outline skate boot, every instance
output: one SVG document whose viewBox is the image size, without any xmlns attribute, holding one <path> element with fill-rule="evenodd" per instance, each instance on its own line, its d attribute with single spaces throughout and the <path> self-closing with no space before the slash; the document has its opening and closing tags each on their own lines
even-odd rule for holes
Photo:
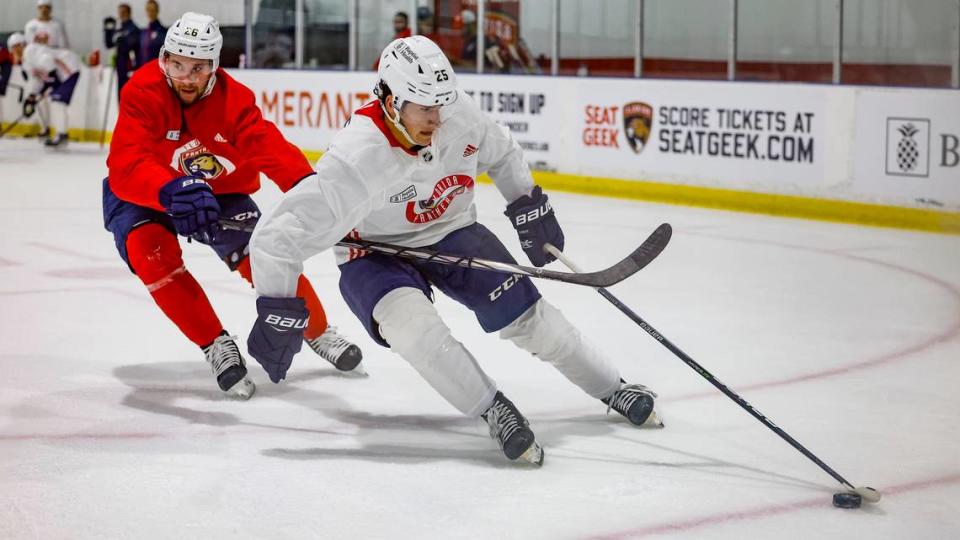
<svg viewBox="0 0 960 540">
<path fill-rule="evenodd" d="M 637 426 L 648 426 L 660 428 L 664 427 L 663 423 L 654 409 L 654 401 L 657 396 L 653 391 L 640 384 L 627 384 L 621 380 L 621 388 L 608 397 L 600 400 L 608 405 L 607 414 L 612 409 L 624 416 L 633 424 Z"/>
<path fill-rule="evenodd" d="M 54 148 L 59 147 L 65 147 L 67 143 L 68 139 L 68 135 L 65 133 L 60 133 L 55 136 L 56 137 L 48 138 L 44 141 L 44 147 L 50 147 Z"/>
<path fill-rule="evenodd" d="M 338 370 L 342 372 L 354 372 L 365 375 L 367 373 L 359 365 L 362 359 L 362 353 L 359 347 L 340 336 L 334 326 L 328 326 L 324 333 L 317 338 L 304 340 L 313 351 L 329 362 Z"/>
<path fill-rule="evenodd" d="M 50 140 L 51 131 L 49 127 L 48 128 L 42 129 L 36 133 L 35 137 L 41 142 L 46 143 L 46 141 Z"/>
<path fill-rule="evenodd" d="M 212 371 L 217 378 L 217 382 L 221 390 L 230 396 L 245 400 L 250 398 L 255 391 L 255 384 L 246 377 L 247 373 L 244 360 L 236 343 L 236 336 L 230 336 L 224 331 L 215 340 L 212 344 L 203 349 L 207 361 L 211 366 Z"/>
<path fill-rule="evenodd" d="M 491 438 L 497 441 L 507 459 L 514 461 L 519 459 L 537 466 L 542 466 L 544 455 L 542 448 L 535 440 L 535 436 L 528 426 L 528 422 L 517 409 L 514 404 L 498 391 L 495 395 L 493 403 L 481 416 L 488 424 Z"/>
</svg>

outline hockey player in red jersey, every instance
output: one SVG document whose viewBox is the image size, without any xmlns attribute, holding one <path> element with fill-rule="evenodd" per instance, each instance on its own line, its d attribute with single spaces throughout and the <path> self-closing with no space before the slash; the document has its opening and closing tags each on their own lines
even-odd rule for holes
<svg viewBox="0 0 960 540">
<path fill-rule="evenodd" d="M 221 216 L 252 225 L 261 215 L 250 195 L 259 189 L 261 171 L 285 192 L 314 172 L 302 153 L 282 136 L 275 125 L 263 119 L 251 91 L 218 68 L 222 37 L 217 23 L 212 17 L 188 12 L 169 29 L 160 58 L 139 69 L 125 87 L 107 161 L 110 174 L 103 184 L 104 226 L 113 233 L 120 256 L 142 281 L 162 311 L 186 336 L 203 350 L 221 389 L 232 396 L 248 399 L 255 389 L 235 340 L 224 329 L 198 282 L 185 267 L 177 235 L 209 245 L 230 269 L 252 282 L 248 252 L 249 232 L 219 229 L 218 220 Z M 335 328 L 328 326 L 323 307 L 309 282 L 302 275 L 295 279 L 296 294 L 310 310 L 309 320 L 299 321 L 307 345 L 341 371 L 355 370 L 361 359 L 361 350 L 338 335 Z"/>
</svg>

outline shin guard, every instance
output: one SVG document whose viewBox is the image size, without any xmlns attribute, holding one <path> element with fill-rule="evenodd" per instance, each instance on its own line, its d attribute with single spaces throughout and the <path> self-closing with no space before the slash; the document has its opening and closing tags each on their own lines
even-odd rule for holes
<svg viewBox="0 0 960 540">
<path fill-rule="evenodd" d="M 472 355 L 451 334 L 449 329 L 442 321 L 433 305 L 421 290 L 409 287 L 391 290 L 378 302 L 373 311 L 373 316 L 379 325 L 381 335 L 390 345 L 393 351 L 409 362 L 436 391 L 457 409 L 467 416 L 477 417 L 490 406 L 496 393 L 496 385 L 482 370 Z"/>
<path fill-rule="evenodd" d="M 620 375 L 616 367 L 594 347 L 584 340 L 580 332 L 553 306 L 541 299 L 517 319 L 500 332 L 500 338 L 511 340 L 514 344 L 556 367 L 565 377 L 593 397 L 600 399 L 610 396 L 620 385 Z"/>
<path fill-rule="evenodd" d="M 127 252 L 130 264 L 160 308 L 188 339 L 201 347 L 211 344 L 224 329 L 203 290 L 183 264 L 181 249 L 175 236 L 159 224 L 150 223 L 130 231 L 126 241 Z"/>
</svg>

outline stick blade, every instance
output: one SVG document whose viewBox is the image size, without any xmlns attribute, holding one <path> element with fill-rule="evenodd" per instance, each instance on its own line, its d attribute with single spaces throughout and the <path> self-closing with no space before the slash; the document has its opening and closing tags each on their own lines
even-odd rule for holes
<svg viewBox="0 0 960 540">
<path fill-rule="evenodd" d="M 651 263 L 666 247 L 672 236 L 672 227 L 667 223 L 663 223 L 636 249 L 628 256 L 617 264 L 601 271 L 576 275 L 576 283 L 597 288 L 609 287 L 631 276 Z"/>
<path fill-rule="evenodd" d="M 854 492 L 861 496 L 863 500 L 872 503 L 876 503 L 880 501 L 882 497 L 881 493 L 877 490 L 871 487 L 860 486 L 855 489 Z"/>
<path fill-rule="evenodd" d="M 632 253 L 629 257 L 637 266 L 636 272 L 646 266 L 656 258 L 665 248 L 669 242 L 672 236 L 672 229 L 671 225 L 667 223 L 663 223 L 649 236 L 647 240 Z"/>
</svg>

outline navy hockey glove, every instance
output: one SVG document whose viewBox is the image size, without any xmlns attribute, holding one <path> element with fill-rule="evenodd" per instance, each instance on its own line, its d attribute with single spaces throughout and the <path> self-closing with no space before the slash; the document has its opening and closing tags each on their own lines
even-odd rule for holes
<svg viewBox="0 0 960 540">
<path fill-rule="evenodd" d="M 23 118 L 31 118 L 36 111 L 36 106 L 39 100 L 38 96 L 35 94 L 31 94 L 24 100 L 23 105 Z"/>
<path fill-rule="evenodd" d="M 505 214 L 511 221 L 519 236 L 521 246 L 534 266 L 540 267 L 557 259 L 554 256 L 544 251 L 544 245 L 550 243 L 562 252 L 564 245 L 564 235 L 557 221 L 553 210 L 540 186 L 535 186 L 531 194 L 522 196 L 508 205 Z"/>
<path fill-rule="evenodd" d="M 272 382 L 277 383 L 284 379 L 294 357 L 300 350 L 304 339 L 303 334 L 308 322 L 309 313 L 302 298 L 296 297 L 281 298 L 259 297 L 256 302 L 258 315 L 248 339 L 248 352 L 266 371 Z"/>
<path fill-rule="evenodd" d="M 190 176 L 184 176 L 171 181 L 162 187 L 159 194 L 159 201 L 171 217 L 176 231 L 179 235 L 193 237 L 205 242 L 211 242 L 218 230 L 218 221 L 220 214 L 220 207 L 210 186 L 204 180 Z"/>
</svg>

